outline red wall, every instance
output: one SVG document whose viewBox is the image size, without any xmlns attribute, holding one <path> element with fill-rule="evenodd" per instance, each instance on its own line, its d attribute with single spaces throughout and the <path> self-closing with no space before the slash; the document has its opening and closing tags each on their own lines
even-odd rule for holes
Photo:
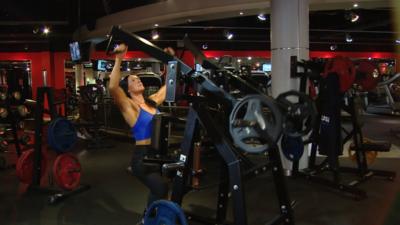
<svg viewBox="0 0 400 225">
<path fill-rule="evenodd" d="M 29 53 L 25 52 L 0 52 L 0 60 L 27 60 L 31 61 L 31 68 L 33 95 L 36 96 L 36 88 L 43 84 L 41 72 L 45 68 L 48 72 L 47 84 L 57 88 L 61 88 L 65 86 L 64 73 L 64 61 L 70 59 L 69 52 L 33 52 Z M 389 58 L 396 59 L 396 61 L 400 60 L 400 55 L 398 54 L 386 52 L 350 52 L 314 51 L 310 53 L 310 57 L 329 58 L 339 55 L 355 58 Z M 203 52 L 208 57 L 220 57 L 226 55 L 230 55 L 236 57 L 245 57 L 249 56 L 271 58 L 271 51 L 210 51 L 212 50 Z M 186 50 L 180 59 L 190 66 L 194 67 L 194 60 L 193 55 Z M 144 53 L 139 51 L 131 51 L 127 53 L 126 58 L 146 58 L 149 56 Z M 106 56 L 104 52 L 99 52 L 99 51 L 92 54 L 92 59 L 112 59 L 112 57 Z M 397 71 L 400 71 L 400 63 L 396 63 Z M 177 51 L 177 56 L 181 57 L 181 52 Z"/>
</svg>

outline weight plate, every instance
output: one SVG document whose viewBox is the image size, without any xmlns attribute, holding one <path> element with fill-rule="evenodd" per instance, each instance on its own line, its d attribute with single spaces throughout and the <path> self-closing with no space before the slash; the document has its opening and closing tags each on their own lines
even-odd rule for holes
<svg viewBox="0 0 400 225">
<path fill-rule="evenodd" d="M 66 153 L 58 156 L 57 157 L 54 163 L 53 168 L 53 174 L 57 185 L 63 189 L 68 190 L 73 190 L 77 188 L 80 184 L 81 172 L 82 169 L 78 159 L 73 155 L 71 154 Z"/>
<path fill-rule="evenodd" d="M 287 135 L 283 135 L 281 142 L 281 146 L 282 152 L 287 159 L 291 161 L 299 160 L 302 156 L 304 152 L 304 146 L 303 142 L 302 137 L 291 137 Z"/>
<path fill-rule="evenodd" d="M 347 91 L 354 83 L 356 79 L 356 74 L 355 67 L 353 63 L 349 58 L 341 57 L 337 57 L 329 60 L 325 65 L 324 73 L 321 75 L 325 78 L 331 73 L 337 74 L 339 78 L 340 86 L 340 91 L 343 93 Z"/>
<path fill-rule="evenodd" d="M 307 95 L 303 93 L 296 91 L 289 91 L 279 95 L 276 100 L 281 108 L 283 113 L 283 133 L 289 136 L 294 137 L 298 137 L 306 135 L 312 130 L 315 124 L 317 116 L 317 111 L 314 103 L 312 99 Z"/>
<path fill-rule="evenodd" d="M 18 159 L 16 165 L 16 174 L 20 181 L 23 183 L 27 184 L 31 184 L 33 179 L 34 163 L 34 151 L 35 150 L 31 149 L 30 150 L 24 151 Z M 45 174 L 47 165 L 47 161 L 46 157 L 42 152 L 41 163 L 41 178 Z"/>
<path fill-rule="evenodd" d="M 229 127 L 230 133 L 235 144 L 244 151 L 251 153 L 259 153 L 267 150 L 269 146 L 273 145 L 277 141 L 281 133 L 282 129 L 281 125 L 282 123 L 281 113 L 272 98 L 260 95 L 249 95 L 245 97 L 235 105 L 230 115 L 230 122 Z M 271 140 L 265 140 L 266 135 Z M 260 135 L 259 131 L 266 133 Z M 275 142 L 273 143 L 267 143 L 270 141 Z M 257 125 L 259 129 L 255 129 Z"/>
<path fill-rule="evenodd" d="M 76 143 L 77 139 L 77 133 L 75 128 L 73 124 L 68 120 L 64 118 L 59 117 L 51 122 L 48 127 L 48 142 L 49 146 L 57 152 L 59 153 L 63 153 L 68 152 L 75 143 Z"/>
<path fill-rule="evenodd" d="M 179 205 L 174 202 L 165 200 L 159 200 L 154 202 L 153 202 L 147 210 L 145 214 L 144 221 L 144 225 L 174 225 L 178 224 L 183 225 L 188 225 L 188 223 L 185 216 L 183 211 L 182 210 Z"/>
</svg>

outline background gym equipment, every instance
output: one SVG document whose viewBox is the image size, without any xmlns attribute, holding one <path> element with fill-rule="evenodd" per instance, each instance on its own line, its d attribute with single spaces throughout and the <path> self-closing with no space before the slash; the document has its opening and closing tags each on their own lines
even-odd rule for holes
<svg viewBox="0 0 400 225">
<path fill-rule="evenodd" d="M 377 66 L 376 66 L 371 62 L 363 61 L 358 64 L 356 71 L 356 83 L 360 85 L 361 86 L 363 91 L 371 91 L 375 89 L 380 79 L 380 75 Z"/>
<path fill-rule="evenodd" d="M 389 151 L 390 147 L 389 143 L 376 142 L 368 144 L 364 143 L 361 128 L 363 123 L 360 102 L 356 89 L 349 87 L 354 87 L 352 82 L 355 82 L 355 72 L 352 63 L 347 59 L 338 58 L 330 60 L 324 68 L 325 72 L 322 73 L 322 67 L 314 62 L 310 62 L 292 63 L 292 70 L 297 70 L 298 66 L 303 67 L 305 72 L 294 76 L 301 77 L 301 85 L 300 90 L 305 91 L 305 85 L 307 79 L 318 85 L 319 94 L 316 100 L 319 113 L 319 117 L 317 125 L 313 127 L 313 132 L 309 140 L 304 141 L 304 143 L 312 143 L 308 170 L 299 172 L 296 161 L 293 165 L 293 172 L 294 176 L 303 177 L 310 181 L 326 185 L 343 193 L 348 194 L 356 199 L 362 199 L 368 196 L 366 192 L 356 187 L 356 186 L 374 176 L 381 176 L 392 180 L 397 174 L 391 171 L 374 170 L 368 168 L 367 157 L 369 151 Z M 339 155 L 341 155 L 343 150 L 343 144 L 353 138 L 354 145 L 353 149 L 357 164 L 357 168 L 341 167 L 339 164 Z M 351 115 L 351 122 L 352 130 L 348 131 L 342 127 L 341 111 L 342 109 Z M 371 86 L 369 82 L 376 82 L 371 80 L 373 75 L 369 73 L 358 76 L 358 83 L 366 85 L 367 88 Z M 354 173 L 359 177 L 348 183 L 344 183 L 340 176 L 344 172 Z M 321 163 L 317 164 L 316 159 L 317 151 L 322 155 L 327 156 Z M 327 171 L 331 172 L 331 179 L 318 175 Z M 342 138 L 342 132 L 346 132 L 346 136 Z M 322 74 L 319 79 L 318 74 Z M 363 79 L 367 79 L 364 84 Z M 371 68 L 367 71 L 371 72 Z"/>
<path fill-rule="evenodd" d="M 340 87 L 340 92 L 343 93 L 347 91 L 353 84 L 356 79 L 356 69 L 353 62 L 348 58 L 342 57 L 337 57 L 330 59 L 326 62 L 324 71 L 322 74 L 322 78 L 327 78 L 329 74 L 335 74 L 339 77 Z"/>
<path fill-rule="evenodd" d="M 100 115 L 106 116 L 105 104 L 103 104 L 104 96 L 104 86 L 97 84 L 89 84 L 85 86 L 80 86 L 79 89 L 81 99 L 80 110 L 81 119 L 78 125 L 85 128 L 90 133 L 92 137 L 88 141 L 88 149 L 95 149 L 110 148 L 114 146 L 107 141 L 106 138 L 100 131 L 101 126 L 105 125 L 106 118 L 101 118 Z"/>
<path fill-rule="evenodd" d="M 56 104 L 64 104 L 65 102 L 56 100 L 54 96 L 55 92 L 53 88 L 49 87 L 38 87 L 37 92 L 37 98 L 35 112 L 35 125 L 34 148 L 34 160 L 32 168 L 32 182 L 29 186 L 31 190 L 47 191 L 45 192 L 56 193 L 49 196 L 48 201 L 51 204 L 55 204 L 67 198 L 84 191 L 88 190 L 91 186 L 87 185 L 83 185 L 79 184 L 81 171 L 80 165 L 76 158 L 69 155 L 64 156 L 60 155 L 56 160 L 53 170 L 56 182 L 61 186 L 62 190 L 48 187 L 46 188 L 40 185 L 42 170 L 40 166 L 43 160 L 42 153 L 43 118 L 45 111 L 49 113 L 52 120 L 56 120 L 58 116 L 56 109 Z M 65 133 L 73 137 L 71 130 L 70 124 L 60 119 L 59 118 L 55 124 L 53 121 L 53 130 L 50 134 L 55 141 L 61 137 L 57 136 L 61 133 Z M 49 110 L 44 109 L 44 103 L 45 95 L 48 102 Z M 62 149 L 70 144 L 65 145 L 61 144 L 61 149 Z M 61 132 L 57 131 L 58 126 L 61 128 Z M 52 144 L 58 145 L 61 143 L 53 143 Z"/>
<path fill-rule="evenodd" d="M 376 93 L 369 93 L 368 95 L 367 112 L 376 112 L 380 113 L 385 112 L 385 109 L 388 109 L 389 113 L 392 114 L 400 112 L 400 103 L 398 97 L 397 98 L 400 89 L 398 84 L 400 76 L 400 72 L 389 77 L 384 80 L 379 82 L 376 87 Z"/>
</svg>

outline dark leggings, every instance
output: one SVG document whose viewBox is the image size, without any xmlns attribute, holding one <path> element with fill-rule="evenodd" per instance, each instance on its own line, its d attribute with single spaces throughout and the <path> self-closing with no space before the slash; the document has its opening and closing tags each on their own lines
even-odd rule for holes
<svg viewBox="0 0 400 225">
<path fill-rule="evenodd" d="M 159 171 L 157 171 L 156 167 L 152 166 L 144 165 L 143 159 L 147 152 L 149 148 L 148 146 L 142 146 L 139 145 L 135 146 L 131 161 L 132 174 L 140 180 L 150 191 L 148 198 L 147 207 L 153 202 L 160 199 L 165 199 L 168 194 L 168 186 L 166 180 L 164 180 Z"/>
</svg>

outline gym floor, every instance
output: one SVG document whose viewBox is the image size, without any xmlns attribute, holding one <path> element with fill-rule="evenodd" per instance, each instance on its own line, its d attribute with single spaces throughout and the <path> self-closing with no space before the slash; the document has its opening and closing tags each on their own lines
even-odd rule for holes
<svg viewBox="0 0 400 225">
<path fill-rule="evenodd" d="M 80 144 L 80 150 L 76 152 L 81 161 L 83 168 L 83 174 L 82 183 L 92 185 L 90 190 L 72 197 L 54 206 L 50 206 L 46 203 L 47 195 L 36 192 L 23 193 L 24 187 L 18 181 L 13 168 L 0 171 L 0 224 L 6 225 L 133 225 L 138 221 L 143 211 L 147 196 L 146 188 L 125 170 L 129 162 L 131 153 L 130 144 L 119 141 L 112 141 L 117 145 L 111 149 L 85 150 L 84 143 Z M 400 176 L 393 182 L 378 178 L 374 178 L 359 186 L 368 193 L 368 198 L 357 202 L 325 187 L 310 183 L 301 179 L 287 179 L 291 198 L 297 202 L 294 210 L 296 223 L 302 225 L 400 225 Z M 274 217 L 278 211 L 278 207 L 271 173 L 267 174 L 245 183 L 248 216 L 249 224 L 263 224 Z M 393 142 L 392 151 L 381 155 L 371 168 L 391 170 L 400 173 L 400 140 L 391 130 L 400 127 L 399 117 L 369 115 L 366 120 L 366 124 L 363 129 L 365 136 L 377 140 L 384 140 Z M 211 216 L 214 212 L 207 208 L 215 208 L 216 200 L 216 188 L 211 188 L 206 190 L 193 192 L 185 197 L 183 207 L 206 216 Z M 348 166 L 352 163 L 345 157 L 341 157 L 341 163 Z"/>
</svg>

